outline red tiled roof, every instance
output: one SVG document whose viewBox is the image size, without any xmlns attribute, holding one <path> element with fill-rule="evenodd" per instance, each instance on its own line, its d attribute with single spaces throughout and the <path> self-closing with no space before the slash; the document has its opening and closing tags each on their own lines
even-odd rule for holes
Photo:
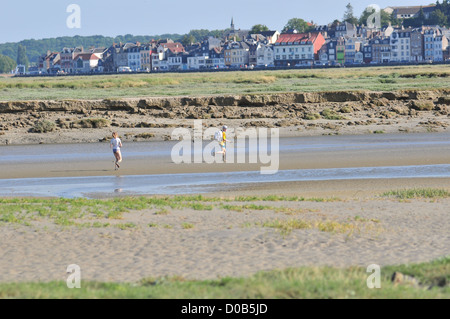
<svg viewBox="0 0 450 319">
<path fill-rule="evenodd" d="M 319 33 L 304 33 L 290 34 L 285 33 L 287 34 L 281 34 L 275 44 L 281 45 L 290 44 L 309 44 L 307 43 L 313 44 L 317 39 L 319 35 Z"/>
<path fill-rule="evenodd" d="M 166 48 L 172 52 L 173 53 L 181 53 L 186 51 L 181 43 L 162 43 L 164 44 L 160 44 L 165 48 Z"/>
<path fill-rule="evenodd" d="M 94 54 L 90 53 L 80 53 L 74 57 L 74 60 L 78 60 L 80 58 L 85 61 L 92 60 L 99 60 L 100 58 Z"/>
</svg>

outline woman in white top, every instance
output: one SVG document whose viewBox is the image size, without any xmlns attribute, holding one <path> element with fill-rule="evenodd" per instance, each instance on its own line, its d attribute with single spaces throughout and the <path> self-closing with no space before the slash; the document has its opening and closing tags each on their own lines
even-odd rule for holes
<svg viewBox="0 0 450 319">
<path fill-rule="evenodd" d="M 122 143 L 118 136 L 117 132 L 114 132 L 112 135 L 113 139 L 111 141 L 110 145 L 113 150 L 114 155 L 116 159 L 115 166 L 116 164 L 116 170 L 120 168 L 119 162 L 120 163 L 122 162 L 122 158 L 121 151 Z"/>
</svg>

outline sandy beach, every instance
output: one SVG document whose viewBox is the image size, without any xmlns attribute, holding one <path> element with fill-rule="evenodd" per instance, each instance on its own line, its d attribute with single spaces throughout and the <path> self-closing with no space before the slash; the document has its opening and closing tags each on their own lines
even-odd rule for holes
<svg viewBox="0 0 450 319">
<path fill-rule="evenodd" d="M 450 239 L 449 198 L 400 200 L 381 196 L 384 192 L 401 189 L 428 188 L 450 191 L 450 178 L 385 178 L 381 179 L 365 179 L 239 184 L 205 196 L 230 200 L 238 196 L 297 196 L 311 199 L 303 201 L 249 202 L 227 202 L 228 205 L 250 205 L 238 211 L 228 208 L 220 202 L 204 203 L 212 205 L 212 209 L 168 208 L 163 215 L 154 207 L 124 213 L 121 219 L 96 218 L 81 221 L 111 224 L 104 227 L 59 226 L 46 217 L 33 220 L 28 225 L 0 222 L 0 282 L 30 282 L 67 280 L 66 267 L 74 263 L 81 266 L 82 280 L 112 282 L 135 282 L 147 277 L 174 276 L 196 279 L 247 276 L 259 271 L 304 266 L 367 266 L 371 264 L 388 265 L 428 261 L 450 254 Z M 147 107 L 140 110 L 108 112 L 83 109 L 85 113 L 64 111 L 41 113 L 6 113 L 2 115 L 0 179 L 104 176 L 253 171 L 261 169 L 259 164 L 176 164 L 165 154 L 148 157 L 126 154 L 129 143 L 167 143 L 174 127 L 192 127 L 192 117 L 183 109 L 183 118 L 172 118 L 159 109 Z M 352 108 L 352 113 L 344 113 L 340 120 L 313 120 L 298 119 L 295 114 L 276 113 L 287 106 L 271 106 L 264 109 L 265 117 L 254 115 L 262 108 L 236 106 L 233 111 L 255 114 L 246 119 L 210 118 L 204 122 L 205 127 L 218 127 L 224 124 L 234 127 L 278 127 L 282 138 L 316 138 L 322 136 L 365 136 L 386 135 L 385 146 L 376 148 L 298 150 L 280 153 L 280 170 L 427 165 L 449 164 L 450 148 L 445 144 L 425 142 L 414 144 L 415 137 L 438 132 L 445 141 L 448 136 L 449 120 L 446 101 L 440 99 L 433 111 L 419 111 L 416 100 L 409 101 L 407 97 L 400 97 L 396 102 L 369 100 L 363 103 L 329 102 L 293 105 L 292 109 L 306 116 L 308 112 L 323 112 L 324 108 L 341 109 L 346 106 Z M 119 131 L 124 141 L 124 161 L 119 172 L 113 170 L 112 156 L 107 142 L 113 130 Z M 306 229 L 295 229 L 287 234 L 266 225 L 276 221 L 303 221 L 317 226 Z M 42 117 L 58 124 L 57 130 L 47 133 L 30 132 L 37 118 Z M 102 128 L 81 128 L 76 126 L 83 118 L 104 117 L 113 125 Z M 352 226 L 352 232 L 326 231 L 317 227 L 321 222 Z M 69 148 L 60 159 L 45 157 L 47 148 L 53 146 Z M 92 148 L 108 155 L 83 159 L 80 155 L 93 153 Z M 397 136 L 407 136 L 412 142 L 395 146 Z M 24 154 L 21 160 L 7 159 L 20 146 L 18 158 Z M 254 209 L 252 205 L 269 205 L 270 209 Z M 27 161 L 28 154 L 35 154 L 37 161 Z M 113 225 L 129 223 L 135 226 L 122 228 Z M 271 118 L 266 115 L 272 113 L 278 115 Z"/>
<path fill-rule="evenodd" d="M 367 266 L 371 264 L 388 265 L 428 261 L 450 254 L 448 244 L 450 226 L 448 216 L 449 199 L 400 201 L 375 198 L 349 199 L 336 202 L 309 202 L 293 203 L 287 202 L 269 203 L 273 205 L 292 209 L 291 213 L 283 212 L 246 210 L 238 212 L 216 207 L 208 212 L 189 209 L 171 210 L 165 215 L 158 214 L 152 209 L 124 214 L 123 220 L 108 222 L 135 223 L 135 228 L 122 230 L 114 227 L 100 228 L 57 227 L 45 221 L 33 222 L 33 226 L 20 226 L 2 225 L 0 247 L 2 254 L 0 261 L 0 282 L 42 282 L 67 279 L 66 269 L 69 264 L 78 264 L 81 268 L 82 280 L 93 281 L 136 282 L 145 277 L 179 276 L 189 279 L 211 279 L 231 276 L 235 277 L 251 275 L 258 271 L 305 266 Z M 361 229 L 352 234 L 329 233 L 313 229 L 295 230 L 288 234 L 260 225 L 268 220 L 292 220 L 349 222 L 357 224 Z M 183 228 L 185 224 L 193 225 L 190 229 Z"/>
<path fill-rule="evenodd" d="M 297 196 L 307 198 L 324 198 L 324 202 L 311 200 L 299 202 L 284 201 L 247 203 L 257 205 L 270 205 L 272 209 L 232 211 L 216 203 L 211 210 L 171 209 L 161 215 L 155 207 L 124 214 L 121 220 L 95 219 L 100 223 L 111 223 L 109 227 L 58 226 L 45 218 L 33 222 L 28 226 L 3 223 L 0 227 L 0 282 L 29 282 L 67 280 L 66 267 L 74 263 L 81 267 L 82 279 L 92 281 L 136 282 L 145 277 L 179 276 L 189 279 L 208 279 L 247 276 L 259 271 L 305 266 L 367 266 L 371 264 L 387 265 L 429 261 L 449 254 L 450 221 L 448 214 L 449 198 L 399 200 L 381 197 L 383 192 L 399 189 L 426 188 L 450 189 L 450 178 L 416 178 L 412 179 L 374 179 L 245 184 L 237 185 L 205 196 L 215 198 L 231 199 L 237 196 Z M 450 149 L 437 145 L 425 145 L 415 148 L 363 152 L 359 150 L 294 152 L 281 154 L 280 169 L 400 165 L 448 164 Z M 77 161 L 29 164 L 3 164 L 2 178 L 96 175 L 110 176 L 116 174 L 109 166 L 106 170 L 102 160 L 83 162 Z M 259 169 L 258 165 L 250 166 L 242 164 L 178 165 L 169 162 L 166 157 L 154 157 L 149 165 L 147 159 L 131 158 L 126 161 L 120 174 L 161 174 L 183 172 L 227 171 Z M 294 230 L 288 234 L 262 225 L 273 220 L 348 223 L 357 227 L 352 233 L 326 232 L 316 228 Z M 120 229 L 112 225 L 129 223 L 136 225 L 130 229 Z M 245 205 L 246 203 L 226 202 L 230 205 Z"/>
</svg>

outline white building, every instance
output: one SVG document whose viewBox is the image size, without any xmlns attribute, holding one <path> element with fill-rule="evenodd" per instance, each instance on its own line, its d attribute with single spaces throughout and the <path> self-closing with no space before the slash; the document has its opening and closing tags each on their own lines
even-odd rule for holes
<svg viewBox="0 0 450 319">
<path fill-rule="evenodd" d="M 209 57 L 206 55 L 203 55 L 199 56 L 191 56 L 187 57 L 187 68 L 197 70 L 206 68 L 209 63 L 208 64 Z"/>
<path fill-rule="evenodd" d="M 140 46 L 133 46 L 127 49 L 128 57 L 128 66 L 132 71 L 136 72 L 141 70 L 141 61 Z"/>
<path fill-rule="evenodd" d="M 410 56 L 411 52 L 411 35 L 412 29 L 408 29 L 406 30 L 396 30 L 390 35 L 391 55 L 391 62 L 409 62 L 411 58 Z"/>
<path fill-rule="evenodd" d="M 256 50 L 257 60 L 257 65 L 260 66 L 265 66 L 274 65 L 274 54 L 271 45 L 260 43 L 259 43 Z"/>
<path fill-rule="evenodd" d="M 274 46 L 275 66 L 279 66 L 283 67 L 288 66 L 292 66 L 313 63 L 315 56 L 325 43 L 325 39 L 321 33 L 315 32 L 313 33 L 304 33 L 300 34 L 296 33 L 292 33 L 281 34 Z"/>
<path fill-rule="evenodd" d="M 183 61 L 182 56 L 182 54 L 168 54 L 167 59 L 168 68 L 171 70 L 181 70 L 182 68 Z"/>
<path fill-rule="evenodd" d="M 448 45 L 448 40 L 446 36 L 444 36 L 440 29 L 436 27 L 432 27 L 424 31 L 424 54 L 425 60 L 430 61 L 434 61 L 439 62 L 444 61 L 444 57 L 443 52 L 447 49 Z"/>
<path fill-rule="evenodd" d="M 88 73 L 92 71 L 98 67 L 99 59 L 95 54 L 89 53 L 81 53 L 76 56 L 75 57 L 73 61 L 73 68 L 76 73 Z"/>
</svg>

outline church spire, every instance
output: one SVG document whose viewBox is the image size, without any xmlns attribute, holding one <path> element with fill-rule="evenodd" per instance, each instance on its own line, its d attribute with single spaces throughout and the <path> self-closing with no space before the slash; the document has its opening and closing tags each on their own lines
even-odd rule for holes
<svg viewBox="0 0 450 319">
<path fill-rule="evenodd" d="M 235 30 L 234 19 L 232 16 L 231 23 L 231 30 L 235 31 L 233 30 Z"/>
</svg>

